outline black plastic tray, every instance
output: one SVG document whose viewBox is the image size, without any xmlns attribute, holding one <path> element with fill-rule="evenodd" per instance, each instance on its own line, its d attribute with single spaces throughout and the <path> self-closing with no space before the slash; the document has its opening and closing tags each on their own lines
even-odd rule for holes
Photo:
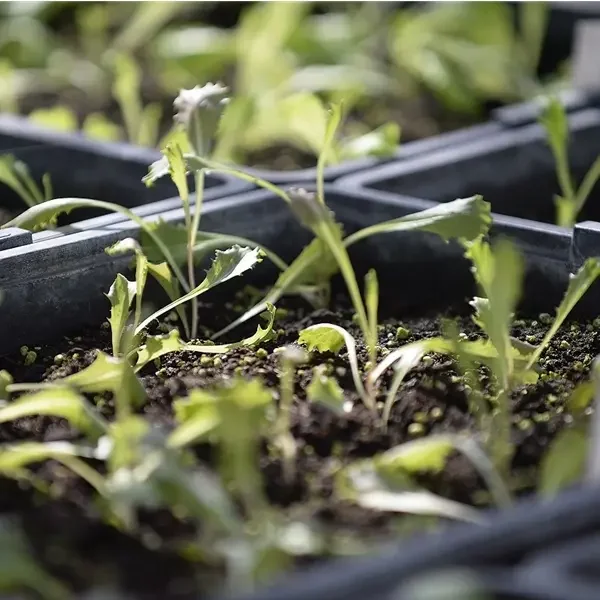
<svg viewBox="0 0 600 600">
<path fill-rule="evenodd" d="M 383 550 L 375 557 L 337 561 L 311 569 L 309 573 L 288 574 L 273 586 L 246 597 L 250 600 L 363 600 L 399 600 L 398 588 L 413 576 L 459 565 L 479 570 L 493 598 L 545 600 L 543 582 L 520 579 L 526 571 L 516 571 L 513 565 L 529 560 L 534 553 L 600 529 L 600 513 L 597 509 L 599 489 L 573 490 L 548 503 L 530 499 L 503 513 L 492 514 L 488 527 L 455 525 L 440 533 L 419 536 Z M 96 324 L 109 314 L 105 293 L 118 271 L 126 271 L 130 258 L 107 256 L 103 249 L 121 238 L 139 235 L 134 223 L 118 222 L 94 228 L 88 225 L 76 231 L 81 224 L 71 225 L 69 234 L 59 231 L 34 234 L 37 243 L 0 252 L 0 286 L 5 296 L 0 312 L 0 354 L 14 351 L 22 344 L 34 345 L 54 337 L 71 334 L 86 324 Z M 431 234 L 385 234 L 357 244 L 352 253 L 357 271 L 377 267 L 382 284 L 402 281 L 401 293 L 395 299 L 397 310 L 424 304 L 442 309 L 474 293 L 471 273 L 458 244 L 447 244 Z M 527 272 L 524 310 L 551 312 L 562 296 L 573 268 L 588 256 L 600 254 L 600 225 L 581 223 L 571 232 L 561 228 L 509 217 L 497 217 L 491 234 L 511 237 L 526 253 Z M 249 237 L 273 249 L 288 261 L 295 257 L 311 236 L 300 227 L 283 201 L 268 192 L 255 191 L 208 203 L 202 218 L 203 229 Z M 387 219 L 401 216 L 430 207 L 435 203 L 376 192 L 351 193 L 332 186 L 326 186 L 327 202 L 348 232 Z M 600 296 L 600 285 L 594 286 L 577 308 L 579 315 L 595 316 Z M 257 285 L 273 280 L 274 272 L 266 260 L 245 279 Z M 164 221 L 179 222 L 184 218 L 181 208 L 159 215 Z M 588 600 L 574 595 L 560 600 Z M 365 212 L 365 201 L 370 200 L 369 210 Z"/>
<path fill-rule="evenodd" d="M 12 154 L 26 163 L 38 183 L 46 172 L 50 174 L 55 197 L 77 197 L 90 198 L 117 203 L 129 208 L 140 207 L 174 196 L 176 189 L 169 179 L 160 180 L 151 188 L 147 188 L 141 181 L 151 163 L 160 158 L 160 152 L 127 144 L 98 142 L 87 139 L 79 134 L 66 134 L 38 127 L 24 118 L 4 115 L 0 117 L 0 154 Z M 209 200 L 233 194 L 251 188 L 250 184 L 234 178 L 214 174 L 207 177 L 205 198 Z M 22 200 L 7 187 L 1 185 L 0 207 L 19 213 L 26 208 Z M 75 218 L 80 219 L 101 213 L 86 209 L 62 220 L 67 223 Z M 8 243 L 7 236 L 3 236 L 4 244 Z M 139 214 L 146 214 L 145 208 Z M 123 219 L 119 214 L 115 219 Z"/>
<path fill-rule="evenodd" d="M 492 204 L 492 208 L 496 213 L 532 219 L 549 223 L 555 220 L 554 194 L 558 192 L 553 159 L 541 126 L 534 124 L 512 129 L 452 148 L 448 148 L 406 161 L 393 162 L 340 180 L 335 184 L 345 189 L 373 190 L 392 192 L 442 202 L 479 193 Z M 569 116 L 571 139 L 569 158 L 575 177 L 579 182 L 600 151 L 600 110 L 592 108 L 575 112 Z M 600 185 L 596 185 L 580 216 L 580 220 L 600 220 Z"/>
</svg>

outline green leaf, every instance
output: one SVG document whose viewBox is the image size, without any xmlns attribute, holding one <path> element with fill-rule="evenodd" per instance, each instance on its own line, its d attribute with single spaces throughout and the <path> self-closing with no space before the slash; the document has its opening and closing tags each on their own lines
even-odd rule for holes
<svg viewBox="0 0 600 600">
<path fill-rule="evenodd" d="M 377 224 L 363 229 L 345 238 L 344 242 L 347 247 L 361 240 L 376 234 L 415 230 L 437 234 L 445 240 L 453 239 L 462 239 L 471 240 L 488 232 L 491 222 L 490 204 L 484 201 L 482 197 L 477 195 L 469 198 L 461 199 L 446 203 L 442 203 L 434 207 L 407 216 Z"/>
<path fill-rule="evenodd" d="M 256 379 L 248 381 L 237 379 L 230 384 L 211 390 L 192 390 L 188 398 L 175 400 L 173 404 L 176 418 L 180 424 L 170 435 L 168 442 L 171 447 L 182 447 L 195 443 L 209 434 L 213 434 L 220 438 L 224 431 L 227 438 L 229 429 L 235 430 L 237 425 L 226 420 L 231 408 L 244 421 L 238 425 L 241 430 L 247 427 L 251 428 L 243 432 L 243 437 L 250 435 L 252 428 L 259 426 L 265 417 L 265 411 L 273 402 L 273 396 L 260 380 Z M 222 410 L 224 405 L 226 410 Z"/>
<path fill-rule="evenodd" d="M 400 126 L 396 123 L 389 122 L 363 135 L 354 138 L 346 140 L 340 144 L 340 156 L 342 160 L 349 160 L 369 156 L 375 156 L 384 158 L 394 156 L 398 148 L 400 139 Z"/>
<path fill-rule="evenodd" d="M 559 154 L 563 152 L 568 142 L 569 136 L 569 128 L 567 114 L 561 102 L 556 97 L 549 97 L 538 119 L 540 123 L 545 129 L 548 142 L 554 151 Z"/>
<path fill-rule="evenodd" d="M 335 135 L 342 120 L 342 107 L 338 104 L 333 104 L 330 108 L 325 130 L 322 146 L 320 150 L 317 166 L 317 198 L 323 204 L 325 203 L 324 192 L 324 171 L 327 164 L 333 160 L 337 160 L 334 143 Z"/>
<path fill-rule="evenodd" d="M 140 125 L 140 116 L 143 109 L 140 97 L 141 83 L 142 74 L 139 66 L 132 56 L 122 53 L 115 56 L 112 64 L 114 76 L 114 80 L 112 89 L 112 93 L 119 106 L 127 134 L 128 140 L 133 143 L 139 143 Z"/>
<path fill-rule="evenodd" d="M 120 127 L 109 119 L 102 113 L 90 113 L 85 119 L 82 126 L 82 132 L 88 137 L 97 140 L 115 142 L 121 140 L 122 136 L 122 131 Z"/>
<path fill-rule="evenodd" d="M 217 250 L 215 258 L 204 280 L 192 290 L 151 315 L 136 327 L 136 334 L 142 331 L 155 319 L 216 286 L 234 277 L 239 276 L 257 264 L 261 259 L 260 249 L 256 248 L 252 249 L 235 245 L 225 251 Z"/>
<path fill-rule="evenodd" d="M 579 427 L 568 427 L 559 433 L 553 441 L 542 460 L 540 478 L 538 489 L 543 496 L 553 496 L 565 488 L 581 480 L 585 471 L 588 449 L 588 442 L 589 434 L 586 429 Z"/>
<path fill-rule="evenodd" d="M 595 383 L 592 381 L 586 381 L 577 385 L 570 395 L 566 402 L 566 407 L 568 411 L 573 417 L 578 418 L 583 417 L 594 399 Z"/>
<path fill-rule="evenodd" d="M 38 415 L 53 416 L 65 419 L 74 427 L 93 438 L 97 438 L 105 433 L 107 424 L 98 412 L 88 403 L 86 399 L 69 387 L 51 387 L 34 393 L 22 396 L 16 400 L 0 408 L 0 422 L 4 423 L 25 417 Z"/>
<path fill-rule="evenodd" d="M 478 522 L 482 520 L 479 512 L 469 506 L 448 500 L 423 490 L 416 489 L 410 478 L 396 477 L 393 485 L 389 484 L 379 473 L 374 460 L 360 460 L 345 467 L 336 474 L 335 485 L 336 495 L 344 499 L 350 500 L 363 507 L 372 510 L 387 512 L 394 512 L 434 516 L 471 522 Z"/>
<path fill-rule="evenodd" d="M 9 154 L 0 156 L 0 182 L 9 187 L 30 207 L 35 205 L 44 201 L 44 196 L 35 183 L 26 164 Z"/>
<path fill-rule="evenodd" d="M 168 164 L 168 171 L 171 178 L 176 187 L 184 206 L 184 210 L 189 211 L 189 188 L 187 182 L 187 169 L 182 149 L 177 143 L 170 143 L 163 150 L 163 154 L 167 160 Z"/>
<path fill-rule="evenodd" d="M 4 402 L 8 399 L 9 395 L 8 388 L 14 381 L 12 375 L 8 371 L 4 370 L 0 370 L 0 403 Z"/>
<path fill-rule="evenodd" d="M 369 337 L 366 341 L 370 352 L 373 358 L 376 349 L 378 338 L 378 318 L 379 294 L 379 286 L 376 271 L 372 269 L 368 271 L 365 280 L 365 304 L 367 312 L 367 319 L 369 326 Z"/>
<path fill-rule="evenodd" d="M 338 271 L 337 263 L 326 245 L 321 239 L 314 238 L 279 276 L 273 287 L 261 301 L 249 309 L 229 325 L 215 334 L 216 339 L 263 311 L 267 303 L 275 304 L 286 292 L 303 287 L 312 287 L 328 295 L 330 278 Z"/>
<path fill-rule="evenodd" d="M 65 106 L 53 106 L 55 107 L 38 109 L 28 114 L 28 119 L 40 126 L 49 128 L 54 130 L 66 132 L 75 132 L 78 128 L 78 122 L 75 113 L 69 108 Z"/>
<path fill-rule="evenodd" d="M 343 328 L 330 323 L 324 323 L 311 326 L 303 330 L 300 334 L 298 343 L 306 345 L 310 351 L 330 351 L 336 353 L 341 349 L 340 339 L 346 346 L 350 366 L 354 384 L 359 395 L 367 407 L 374 410 L 373 402 L 371 398 L 368 394 L 362 381 L 359 367 L 355 341 L 351 334 Z"/>
<path fill-rule="evenodd" d="M 449 456 L 454 449 L 454 444 L 447 438 L 440 436 L 432 436 L 427 438 L 410 441 L 395 447 L 377 456 L 374 460 L 377 471 L 384 477 L 393 476 L 395 472 L 400 471 L 412 474 L 428 472 L 436 474 L 441 472 L 445 467 Z"/>
<path fill-rule="evenodd" d="M 343 391 L 335 378 L 329 377 L 324 373 L 324 366 L 321 365 L 314 368 L 313 373 L 313 377 L 306 389 L 306 394 L 309 401 L 321 404 L 334 412 L 335 414 L 342 415 L 347 413 L 345 406 Z"/>
<path fill-rule="evenodd" d="M 107 296 L 111 304 L 110 316 L 108 320 L 111 327 L 113 355 L 118 357 L 121 352 L 121 342 L 128 319 L 130 315 L 130 306 L 136 294 L 136 283 L 127 280 L 120 272 L 111 286 Z"/>
<path fill-rule="evenodd" d="M 450 351 L 450 346 L 447 340 L 440 338 L 432 338 L 408 344 L 388 354 L 369 374 L 367 380 L 367 385 L 373 388 L 376 382 L 387 369 L 393 366 L 395 372 L 387 394 L 382 415 L 383 422 L 387 424 L 392 408 L 396 401 L 397 392 L 409 371 L 418 365 L 425 354 L 429 352 L 435 352 L 446 353 Z"/>
<path fill-rule="evenodd" d="M 137 143 L 141 146 L 146 147 L 156 147 L 159 139 L 161 120 L 163 113 L 163 108 L 160 103 L 155 102 L 145 105 L 140 113 Z"/>
<path fill-rule="evenodd" d="M 62 441 L 41 443 L 33 442 L 25 442 L 0 446 L 0 473 L 8 477 L 19 478 L 24 474 L 23 469 L 30 464 L 42 462 L 46 460 L 55 460 L 63 464 L 83 478 L 101 494 L 105 495 L 104 479 L 95 470 L 87 465 L 81 458 L 91 459 L 96 457 L 95 449 Z"/>
<path fill-rule="evenodd" d="M 497 351 L 498 358 L 495 362 L 495 371 L 503 390 L 508 391 L 514 370 L 513 349 L 510 339 L 510 327 L 515 310 L 521 294 L 524 275 L 524 260 L 510 241 L 500 240 L 492 251 L 488 244 L 480 238 L 474 241 L 466 243 L 466 257 L 470 259 L 473 265 L 472 270 L 481 290 L 486 296 L 484 302 L 477 298 L 473 302 L 477 312 L 477 319 Z"/>
<path fill-rule="evenodd" d="M 556 311 L 556 316 L 551 326 L 541 342 L 532 354 L 527 367 L 530 368 L 537 363 L 541 355 L 572 310 L 600 274 L 600 261 L 595 258 L 588 258 L 575 274 L 571 274 L 569 284 L 565 294 L 561 302 Z"/>
<path fill-rule="evenodd" d="M 165 354 L 181 350 L 185 344 L 181 341 L 178 329 L 173 329 L 168 334 L 152 336 L 147 336 L 143 345 L 138 348 L 135 369 L 136 373 L 140 370 L 147 364 Z"/>
<path fill-rule="evenodd" d="M 81 371 L 61 380 L 59 382 L 72 386 L 85 393 L 97 393 L 109 391 L 116 395 L 123 394 L 129 405 L 136 407 L 141 405 L 145 399 L 145 391 L 133 373 L 133 369 L 126 359 L 112 357 L 98 350 L 93 363 Z"/>
<path fill-rule="evenodd" d="M 298 341 L 299 344 L 305 345 L 310 352 L 331 352 L 336 354 L 342 349 L 345 344 L 344 336 L 332 327 L 328 327 L 324 325 L 312 326 L 301 331 Z"/>
<path fill-rule="evenodd" d="M 181 341 L 178 330 L 174 329 L 166 335 L 150 336 L 146 338 L 145 344 L 138 349 L 135 370 L 137 372 L 151 361 L 165 354 L 177 351 L 185 351 L 215 354 L 226 353 L 233 349 L 241 347 L 253 347 L 274 337 L 273 328 L 276 310 L 273 305 L 267 304 L 268 321 L 265 327 L 258 325 L 257 330 L 253 335 L 238 342 L 218 345 L 206 344 L 189 344 Z"/>
</svg>

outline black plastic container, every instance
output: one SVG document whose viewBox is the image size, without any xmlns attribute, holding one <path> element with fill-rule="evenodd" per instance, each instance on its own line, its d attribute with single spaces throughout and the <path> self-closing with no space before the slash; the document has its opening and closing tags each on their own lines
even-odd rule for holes
<svg viewBox="0 0 600 600">
<path fill-rule="evenodd" d="M 486 138 L 435 152 L 410 160 L 390 163 L 360 174 L 339 180 L 336 184 L 345 189 L 373 190 L 391 192 L 441 202 L 481 193 L 492 205 L 492 210 L 497 213 L 551 223 L 555 220 L 554 194 L 559 192 L 552 155 L 546 141 L 541 125 L 533 124 L 490 135 Z M 594 108 L 575 112 L 569 116 L 571 139 L 569 150 L 569 159 L 576 181 L 580 182 L 592 163 L 600 154 L 600 111 Z M 578 220 L 600 220 L 600 185 L 596 185 Z"/>
<path fill-rule="evenodd" d="M 410 598 L 401 589 L 415 577 L 458 566 L 476 570 L 494 599 L 558 600 L 544 595 L 543 583 L 532 577 L 525 581 L 526 570 L 516 571 L 537 552 L 599 530 L 598 489 L 568 491 L 552 502 L 529 499 L 502 513 L 490 513 L 487 526 L 453 525 L 438 533 L 419 536 L 387 548 L 375 557 L 334 561 L 305 573 L 284 575 L 277 584 L 246 597 L 253 600 L 363 600 L 396 600 Z M 118 271 L 126 271 L 131 258 L 107 256 L 103 249 L 119 239 L 140 234 L 136 224 L 116 221 L 99 227 L 96 219 L 71 226 L 69 234 L 59 230 L 32 235 L 37 243 L 0 251 L 0 288 L 5 295 L 0 314 L 0 353 L 11 353 L 23 344 L 34 345 L 57 336 L 72 334 L 85 324 L 97 324 L 108 315 L 108 304 L 104 295 Z M 396 301 L 397 310 L 422 305 L 443 309 L 474 293 L 472 277 L 458 244 L 448 244 L 426 233 L 384 234 L 361 242 L 351 249 L 357 272 L 376 267 L 384 290 L 386 283 L 402 281 L 402 293 Z M 523 309 L 552 312 L 566 288 L 570 272 L 587 256 L 600 254 L 600 225 L 582 223 L 571 232 L 561 228 L 508 217 L 496 217 L 491 235 L 509 236 L 525 251 L 527 270 Z M 287 260 L 295 258 L 311 235 L 299 225 L 283 201 L 268 192 L 256 191 L 208 203 L 202 218 L 203 229 L 248 237 L 270 248 Z M 434 203 L 377 192 L 350 193 L 327 185 L 326 200 L 348 233 L 371 224 L 432 207 Z M 593 286 L 576 310 L 582 316 L 597 315 L 600 285 Z M 275 273 L 266 260 L 249 274 L 244 282 L 259 285 L 273 280 Z M 184 218 L 181 208 L 159 215 L 167 222 L 179 222 Z M 588 600 L 584 597 L 572 596 L 560 600 Z"/>
<path fill-rule="evenodd" d="M 161 156 L 159 152 L 127 144 L 98 142 L 87 139 L 79 134 L 66 134 L 38 127 L 21 117 L 0 116 L 0 154 L 11 154 L 26 163 L 34 179 L 39 183 L 46 172 L 50 174 L 54 197 L 79 197 L 96 199 L 116 203 L 129 208 L 144 207 L 151 203 L 172 197 L 176 189 L 168 177 L 158 181 L 153 187 L 147 188 L 140 179 L 147 174 L 149 165 Z M 207 176 L 205 198 L 209 200 L 239 192 L 251 187 L 247 182 L 215 174 Z M 0 208 L 16 214 L 27 208 L 22 200 L 7 187 L 1 186 Z M 92 216 L 102 212 L 86 210 L 64 218 L 63 223 Z M 140 215 L 148 212 L 142 208 Z"/>
</svg>

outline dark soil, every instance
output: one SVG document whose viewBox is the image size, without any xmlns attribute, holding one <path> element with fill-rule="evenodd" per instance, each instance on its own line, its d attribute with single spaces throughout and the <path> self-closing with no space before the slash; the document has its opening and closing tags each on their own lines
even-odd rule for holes
<svg viewBox="0 0 600 600">
<path fill-rule="evenodd" d="M 318 524 L 330 540 L 351 539 L 371 544 L 423 525 L 413 519 L 366 510 L 336 497 L 332 477 L 340 467 L 358 458 L 369 457 L 411 439 L 410 424 L 421 423 L 423 435 L 439 432 L 457 432 L 475 428 L 468 410 L 464 386 L 451 359 L 438 356 L 412 370 L 400 390 L 386 431 L 360 403 L 354 390 L 344 350 L 338 355 L 316 355 L 298 371 L 291 429 L 299 447 L 295 482 L 286 485 L 278 456 L 264 447 L 260 461 L 268 501 L 289 515 L 299 515 Z M 2 515 L 19 519 L 35 555 L 49 571 L 65 580 L 76 591 L 98 586 L 115 586 L 131 593 L 133 598 L 200 598 L 207 590 L 209 573 L 195 563 L 188 562 L 172 551 L 172 541 L 188 534 L 191 527 L 164 513 L 145 515 L 142 539 L 130 538 L 102 522 L 86 485 L 65 469 L 51 462 L 41 465 L 36 475 L 52 484 L 51 500 L 23 484 L 1 479 L 0 508 Z M 590 362 L 600 351 L 600 328 L 590 323 L 570 323 L 563 326 L 543 358 L 544 375 L 537 384 L 521 387 L 512 396 L 515 454 L 512 467 L 516 493 L 525 493 L 535 487 L 539 462 L 553 436 L 569 420 L 564 411 L 564 400 L 577 383 L 587 378 Z M 273 390 L 279 385 L 279 360 L 274 348 L 297 341 L 299 331 L 313 323 L 336 322 L 358 335 L 349 309 L 311 311 L 291 304 L 287 313 L 277 321 L 278 337 L 264 346 L 266 354 L 255 349 L 239 349 L 222 356 L 217 367 L 212 359 L 192 352 L 164 356 L 159 369 L 150 364 L 141 376 L 149 399 L 140 412 L 154 425 L 170 427 L 174 424 L 171 402 L 194 388 L 207 388 L 237 376 L 261 378 Z M 46 347 L 36 347 L 36 361 L 27 367 L 21 354 L 1 359 L 0 366 L 12 373 L 16 381 L 49 381 L 72 374 L 91 363 L 97 348 L 109 351 L 110 333 L 104 326 Z M 487 503 L 483 485 L 467 461 L 454 455 L 441 475 L 421 480 L 430 490 L 462 502 L 479 505 Z M 380 354 L 407 342 L 440 334 L 440 315 L 423 312 L 385 320 L 380 327 Z M 349 415 L 337 416 L 324 407 L 306 402 L 305 389 L 311 378 L 312 367 L 325 362 L 344 390 L 345 398 L 356 403 Z M 79 435 L 62 420 L 38 416 L 0 425 L 0 441 L 74 439 Z M 540 341 L 547 328 L 545 315 L 536 320 L 516 320 L 513 335 L 532 344 Z M 234 307 L 203 305 L 200 322 L 220 327 L 236 315 Z M 480 335 L 468 316 L 458 317 L 462 329 L 471 340 Z M 409 330 L 411 336 L 399 343 L 395 337 L 399 324 Z M 198 457 L 211 463 L 211 448 L 198 446 Z M 110 417 L 113 409 L 109 400 L 101 411 Z M 367 355 L 361 346 L 359 355 L 364 364 Z"/>
</svg>

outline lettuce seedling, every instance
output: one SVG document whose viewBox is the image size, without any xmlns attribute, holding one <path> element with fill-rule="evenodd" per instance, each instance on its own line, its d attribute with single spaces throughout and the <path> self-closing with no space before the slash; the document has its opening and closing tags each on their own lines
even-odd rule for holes
<svg viewBox="0 0 600 600">
<path fill-rule="evenodd" d="M 28 207 L 32 207 L 36 205 L 51 199 L 53 194 L 50 176 L 47 172 L 42 178 L 42 188 L 38 186 L 32 176 L 26 164 L 9 154 L 0 156 L 0 183 L 10 187 L 23 201 Z"/>
<path fill-rule="evenodd" d="M 600 274 L 600 262 L 596 259 L 588 259 L 576 274 L 572 275 L 566 292 L 556 312 L 556 316 L 540 345 L 532 346 L 517 342 L 510 337 L 510 329 L 522 288 L 524 275 L 524 261 L 520 254 L 510 242 L 502 240 L 493 248 L 480 238 L 470 242 L 465 242 L 466 256 L 472 263 L 472 270 L 482 296 L 474 298 L 471 304 L 475 309 L 474 320 L 486 334 L 495 351 L 495 358 L 483 362 L 493 371 L 495 383 L 492 412 L 479 411 L 478 417 L 481 429 L 485 434 L 490 451 L 500 471 L 506 474 L 512 457 L 510 395 L 516 384 L 537 380 L 535 368 L 543 352 L 578 301 Z"/>
<path fill-rule="evenodd" d="M 549 98 L 538 122 L 544 127 L 547 141 L 554 158 L 556 172 L 561 194 L 554 199 L 556 208 L 556 223 L 561 226 L 572 228 L 577 221 L 578 216 L 600 177 L 600 156 L 598 156 L 591 166 L 577 189 L 570 169 L 568 157 L 569 129 L 568 117 L 564 108 L 557 98 Z"/>
</svg>

